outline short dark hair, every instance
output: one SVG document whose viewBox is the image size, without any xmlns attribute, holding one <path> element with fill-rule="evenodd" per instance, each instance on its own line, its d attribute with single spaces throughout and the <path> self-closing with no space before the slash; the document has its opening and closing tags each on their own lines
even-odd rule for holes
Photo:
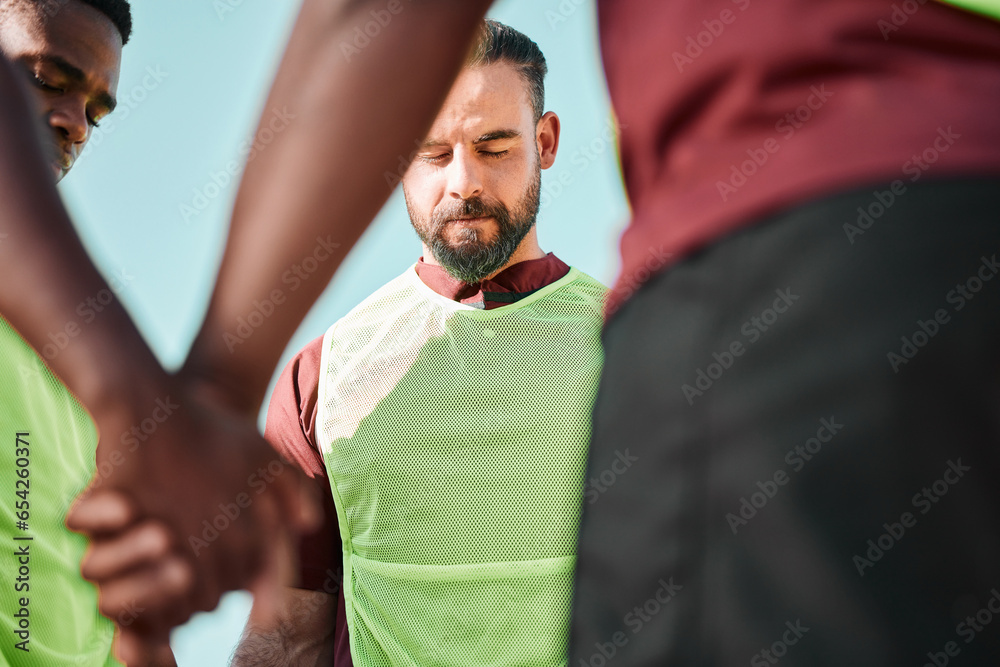
<svg viewBox="0 0 1000 667">
<path fill-rule="evenodd" d="M 500 62 L 507 62 L 516 67 L 526 82 L 536 122 L 544 112 L 544 79 L 548 70 L 545 58 L 538 45 L 524 34 L 511 27 L 491 19 L 486 19 L 481 26 L 478 38 L 466 63 L 467 66 L 482 66 Z"/>
<path fill-rule="evenodd" d="M 132 18 L 129 0 L 75 0 L 90 6 L 103 13 L 113 24 L 121 35 L 123 45 L 128 42 L 132 32 Z M 55 15 L 64 6 L 72 0 L 0 0 L 0 21 L 6 12 L 20 9 L 29 8 L 35 10 L 42 21 Z"/>
</svg>

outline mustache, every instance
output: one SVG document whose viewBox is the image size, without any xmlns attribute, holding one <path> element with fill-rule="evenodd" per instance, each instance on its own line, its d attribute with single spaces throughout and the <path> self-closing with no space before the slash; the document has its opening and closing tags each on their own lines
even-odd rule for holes
<svg viewBox="0 0 1000 667">
<path fill-rule="evenodd" d="M 479 196 L 451 203 L 435 211 L 431 219 L 432 229 L 437 230 L 449 221 L 458 218 L 494 217 L 502 225 L 508 220 L 509 216 L 507 208 L 499 202 L 486 202 Z"/>
</svg>

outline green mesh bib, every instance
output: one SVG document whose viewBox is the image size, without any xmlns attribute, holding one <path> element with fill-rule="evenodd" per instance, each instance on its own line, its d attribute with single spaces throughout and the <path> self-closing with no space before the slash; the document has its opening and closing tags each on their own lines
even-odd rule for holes
<svg viewBox="0 0 1000 667">
<path fill-rule="evenodd" d="M 575 269 L 560 280 L 511 305 L 487 311 L 454 302 L 431 291 L 411 269 L 369 297 L 328 331 L 324 339 L 319 397 L 318 432 L 338 514 L 344 549 L 344 588 L 353 659 L 359 667 L 408 666 L 565 666 L 566 645 L 590 416 L 602 360 L 600 337 L 605 287 Z"/>
<path fill-rule="evenodd" d="M 1000 20 L 1000 0 L 945 0 L 946 4 L 951 4 L 967 10 L 979 13 L 993 19 Z"/>
<path fill-rule="evenodd" d="M 64 525 L 65 516 L 75 496 L 85 488 L 95 473 L 96 430 L 88 414 L 6 321 L 0 318 L 0 525 L 3 554 L 3 580 L 0 587 L 0 665 L 19 667 L 107 667 L 120 665 L 110 656 L 114 625 L 98 613 L 96 588 L 80 576 L 79 567 L 88 542 L 83 536 L 70 532 Z M 21 558 L 13 554 L 27 548 L 27 575 L 20 572 Z M 25 636 L 16 632 L 27 632 L 28 643 L 16 648 Z"/>
</svg>

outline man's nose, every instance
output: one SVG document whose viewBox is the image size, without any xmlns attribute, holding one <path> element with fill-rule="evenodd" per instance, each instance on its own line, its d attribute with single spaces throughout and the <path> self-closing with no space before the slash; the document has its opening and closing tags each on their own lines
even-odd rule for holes
<svg viewBox="0 0 1000 667">
<path fill-rule="evenodd" d="M 82 100 L 64 99 L 58 101 L 53 105 L 48 117 L 49 124 L 56 132 L 64 144 L 70 144 L 79 150 L 89 137 L 90 127 L 87 117 L 86 107 Z"/>
<path fill-rule="evenodd" d="M 451 162 L 448 166 L 449 176 L 449 191 L 452 197 L 458 199 L 468 199 L 481 195 L 483 189 L 480 171 L 481 166 L 477 164 L 475 158 L 466 151 L 456 151 Z"/>
</svg>

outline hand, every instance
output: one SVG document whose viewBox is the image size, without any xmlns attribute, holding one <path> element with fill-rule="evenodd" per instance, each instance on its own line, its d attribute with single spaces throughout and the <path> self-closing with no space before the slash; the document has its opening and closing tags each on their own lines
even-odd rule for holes
<svg viewBox="0 0 1000 667">
<path fill-rule="evenodd" d="M 159 646 L 164 646 L 170 629 L 186 621 L 194 611 L 214 609 L 223 591 L 251 587 L 265 610 L 278 593 L 283 544 L 318 525 L 321 509 L 305 495 L 299 471 L 283 461 L 260 436 L 251 420 L 195 398 L 192 392 L 179 390 L 164 395 L 153 418 L 139 410 L 122 410 L 123 416 L 101 422 L 102 444 L 102 470 L 114 469 L 82 496 L 69 514 L 67 525 L 92 537 L 92 545 L 83 563 L 84 576 L 99 584 L 100 610 L 122 628 L 117 648 L 128 664 L 154 664 Z M 119 433 L 122 447 L 113 446 Z"/>
</svg>

